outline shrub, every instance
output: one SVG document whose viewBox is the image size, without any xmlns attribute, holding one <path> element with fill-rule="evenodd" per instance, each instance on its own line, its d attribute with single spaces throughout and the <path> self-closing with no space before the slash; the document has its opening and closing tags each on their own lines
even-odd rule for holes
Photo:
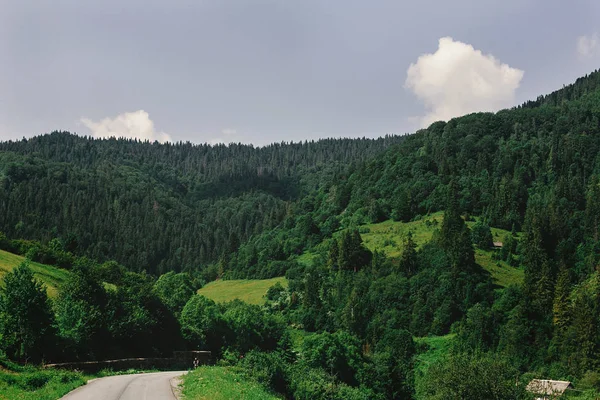
<svg viewBox="0 0 600 400">
<path fill-rule="evenodd" d="M 247 304 L 239 300 L 235 300 L 223 305 L 223 318 L 227 327 L 226 345 L 231 347 L 243 353 L 256 348 L 264 350 L 274 350 L 282 336 L 285 329 L 285 325 L 283 319 L 279 316 L 269 314 L 262 310 L 260 306 Z"/>
<path fill-rule="evenodd" d="M 245 369 L 245 373 L 262 384 L 279 393 L 286 393 L 287 389 L 287 382 L 286 365 L 282 356 L 279 352 L 264 352 L 253 350 L 242 357 L 239 365 Z"/>
</svg>

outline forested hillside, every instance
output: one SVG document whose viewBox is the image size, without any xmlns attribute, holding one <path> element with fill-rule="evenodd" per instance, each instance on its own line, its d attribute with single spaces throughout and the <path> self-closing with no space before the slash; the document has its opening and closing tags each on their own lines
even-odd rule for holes
<svg viewBox="0 0 600 400">
<path fill-rule="evenodd" d="M 231 252 L 251 237 L 279 225 L 289 211 L 293 202 L 329 181 L 343 178 L 355 165 L 373 157 L 392 144 L 401 142 L 403 137 L 389 136 L 379 139 L 333 139 L 302 143 L 276 144 L 260 148 L 238 144 L 210 146 L 186 143 L 164 144 L 122 140 L 97 140 L 61 132 L 15 142 L 0 142 L 0 229 L 11 238 L 37 239 L 46 242 L 57 237 L 73 252 L 100 260 L 115 259 L 133 270 L 160 274 L 172 270 L 194 269 L 215 260 L 222 254 Z"/>
<path fill-rule="evenodd" d="M 0 247 L 24 255 L 29 259 L 73 269 L 55 302 L 50 303 L 25 264 L 5 275 L 5 290 L 0 293 L 0 330 L 2 349 L 11 357 L 97 358 L 100 354 L 167 352 L 174 346 L 210 350 L 225 365 L 280 395 L 298 399 L 532 399 L 525 389 L 531 378 L 570 380 L 577 386 L 568 398 L 593 399 L 600 393 L 600 136 L 600 72 L 595 72 L 556 92 L 520 106 L 495 113 L 478 113 L 434 124 L 409 136 L 274 145 L 265 147 L 143 143 L 121 140 L 97 140 L 60 133 L 0 144 L 0 232 Z M 283 277 L 257 305 L 236 301 L 215 303 L 196 290 L 210 280 Z M 42 333 L 25 342 L 23 323 L 14 310 L 24 306 L 23 293 L 31 293 L 41 318 L 32 318 L 31 331 Z M 128 268 L 150 274 L 130 272 L 115 262 L 104 262 L 114 258 Z M 55 353 L 47 351 L 47 340 L 58 345 Z M 175 338 L 168 344 L 155 338 Z"/>
</svg>

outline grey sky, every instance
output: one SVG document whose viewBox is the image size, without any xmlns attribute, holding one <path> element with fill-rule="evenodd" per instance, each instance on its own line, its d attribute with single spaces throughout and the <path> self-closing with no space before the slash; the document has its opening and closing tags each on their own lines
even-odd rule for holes
<svg viewBox="0 0 600 400">
<path fill-rule="evenodd" d="M 600 2 L 593 0 L 457 0 L 453 1 L 345 0 L 260 0 L 164 1 L 0 0 L 0 139 L 35 135 L 57 129 L 100 135 L 135 127 L 142 137 L 200 142 L 237 141 L 265 144 L 270 142 L 345 136 L 367 136 L 411 132 L 433 119 L 457 113 L 510 106 L 561 87 L 600 66 Z M 445 50 L 418 62 L 421 55 L 436 53 L 440 38 L 451 37 Z M 419 69 L 410 84 L 406 73 L 412 63 Z"/>
</svg>

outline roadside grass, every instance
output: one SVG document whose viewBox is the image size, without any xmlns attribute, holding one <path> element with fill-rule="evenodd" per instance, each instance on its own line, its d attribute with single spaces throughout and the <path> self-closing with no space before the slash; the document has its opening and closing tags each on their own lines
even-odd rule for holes
<svg viewBox="0 0 600 400">
<path fill-rule="evenodd" d="M 230 301 L 235 299 L 239 299 L 248 303 L 261 305 L 265 303 L 265 295 L 270 287 L 278 283 L 285 287 L 288 285 L 287 279 L 283 277 L 261 280 L 221 280 L 211 282 L 198 290 L 198 293 L 218 303 Z"/>
<path fill-rule="evenodd" d="M 201 366 L 183 377 L 183 395 L 185 400 L 272 400 L 281 399 L 253 380 L 246 378 L 233 367 L 207 366 Z"/>
<path fill-rule="evenodd" d="M 37 278 L 46 285 L 48 296 L 52 298 L 57 297 L 60 286 L 66 281 L 70 273 L 66 270 L 55 267 L 34 262 L 30 262 L 30 267 L 36 278 Z M 0 249 L 0 279 L 14 268 L 26 260 L 25 257 L 4 251 Z"/>
<path fill-rule="evenodd" d="M 20 366 L 4 359 L 0 358 L 0 400 L 55 400 L 63 396 L 72 390 L 85 384 L 90 377 L 77 372 L 64 370 L 44 369 L 32 366 Z"/>
<path fill-rule="evenodd" d="M 388 257 L 393 259 L 401 257 L 402 250 L 402 243 L 408 232 L 412 232 L 413 239 L 419 248 L 432 239 L 434 232 L 440 228 L 443 220 L 443 212 L 438 212 L 423 217 L 419 220 L 405 223 L 389 220 L 379 223 L 362 225 L 358 227 L 365 246 L 372 251 L 377 250 L 382 252 Z M 513 267 L 506 262 L 494 259 L 493 255 L 496 250 L 486 250 L 476 249 L 475 253 L 476 261 L 480 266 L 491 274 L 494 283 L 502 288 L 512 284 L 519 284 L 523 282 L 524 273 L 522 269 Z M 328 248 L 328 239 L 317 246 L 316 250 L 304 253 L 295 260 L 301 264 L 311 266 L 320 256 L 318 252 Z M 491 228 L 494 241 L 503 241 L 511 232 L 497 228 Z M 476 221 L 468 221 L 467 225 L 471 228 Z M 342 232 L 335 232 L 334 237 L 338 236 Z"/>
</svg>

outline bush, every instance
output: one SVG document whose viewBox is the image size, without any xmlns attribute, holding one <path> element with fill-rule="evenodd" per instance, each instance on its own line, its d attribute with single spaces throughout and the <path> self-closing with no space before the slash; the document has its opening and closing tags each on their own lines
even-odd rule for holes
<svg viewBox="0 0 600 400">
<path fill-rule="evenodd" d="M 470 355 L 466 354 L 457 354 L 451 355 L 431 365 L 422 380 L 419 392 L 422 398 L 446 400 L 485 399 L 500 400 L 525 399 L 529 398 L 524 389 L 524 385 L 515 385 L 515 378 L 519 376 L 519 371 L 508 362 L 495 353 Z"/>
<path fill-rule="evenodd" d="M 266 297 L 268 300 L 273 301 L 279 300 L 286 290 L 280 283 L 281 282 L 277 282 L 276 284 L 272 286 L 267 290 Z"/>
<path fill-rule="evenodd" d="M 350 386 L 336 381 L 334 377 L 328 374 L 324 370 L 317 368 L 311 368 L 304 364 L 300 363 L 290 368 L 289 379 L 290 379 L 289 390 L 292 398 L 299 400 L 360 400 L 377 399 L 370 390 Z"/>
<path fill-rule="evenodd" d="M 214 301 L 200 295 L 193 295 L 184 307 L 181 313 L 180 320 L 182 335 L 190 344 L 192 348 L 209 350 L 218 353 L 223 345 L 223 336 L 226 331 L 226 326 L 221 311 Z"/>
<path fill-rule="evenodd" d="M 339 331 L 332 334 L 327 332 L 310 336 L 306 338 L 302 346 L 301 354 L 307 365 L 314 368 L 321 368 L 334 374 L 342 381 L 349 384 L 356 384 L 356 374 L 363 362 L 361 348 L 360 340 L 354 336 L 344 331 Z"/>
<path fill-rule="evenodd" d="M 238 365 L 244 368 L 247 375 L 264 385 L 279 393 L 285 394 L 287 391 L 287 380 L 286 365 L 284 361 L 284 357 L 278 352 L 263 352 L 252 350 L 242 357 Z"/>
<path fill-rule="evenodd" d="M 260 306 L 247 304 L 239 300 L 235 300 L 223 305 L 223 318 L 227 327 L 226 345 L 241 352 L 242 354 L 254 349 L 271 350 L 275 350 L 285 330 L 285 323 L 281 317 L 267 313 L 262 310 Z"/>
<path fill-rule="evenodd" d="M 49 382 L 52 377 L 48 372 L 42 371 L 38 371 L 24 376 L 21 382 L 23 389 L 30 390 L 35 390 L 40 388 L 44 386 Z"/>
</svg>

